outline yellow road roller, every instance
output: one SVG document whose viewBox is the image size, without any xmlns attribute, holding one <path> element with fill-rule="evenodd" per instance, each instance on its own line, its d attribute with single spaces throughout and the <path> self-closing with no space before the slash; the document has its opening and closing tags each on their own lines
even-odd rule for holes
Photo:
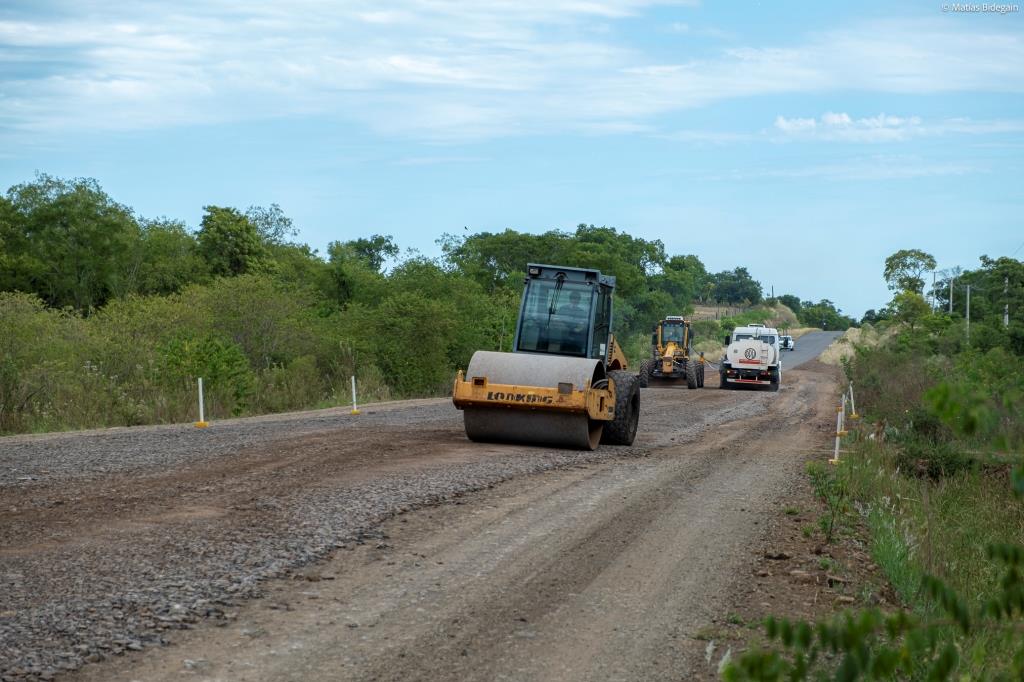
<svg viewBox="0 0 1024 682">
<path fill-rule="evenodd" d="M 475 351 L 466 370 L 457 372 L 453 390 L 453 403 L 463 412 L 466 435 L 473 441 L 531 443 L 592 450 L 600 443 L 629 446 L 635 439 L 639 416 L 639 386 L 637 376 L 627 371 L 626 359 L 611 333 L 613 295 L 615 278 L 590 269 L 529 263 L 512 352 Z"/>
</svg>

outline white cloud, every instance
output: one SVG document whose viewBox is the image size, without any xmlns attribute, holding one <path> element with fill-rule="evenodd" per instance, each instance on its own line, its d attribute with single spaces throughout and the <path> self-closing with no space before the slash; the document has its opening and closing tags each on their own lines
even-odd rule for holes
<svg viewBox="0 0 1024 682">
<path fill-rule="evenodd" d="M 786 139 L 808 139 L 830 141 L 875 143 L 880 142 L 899 142 L 921 137 L 960 134 L 981 135 L 1024 132 L 1024 120 L 975 121 L 970 119 L 956 118 L 928 123 L 918 116 L 895 116 L 882 113 L 875 116 L 855 118 L 844 112 L 827 112 L 818 118 L 787 118 L 781 115 L 776 118 L 773 128 Z"/>
<path fill-rule="evenodd" d="M 799 118 L 789 119 L 779 116 L 775 122 L 775 127 L 787 133 L 796 134 L 814 131 L 817 127 L 817 123 L 815 119 Z"/>
<path fill-rule="evenodd" d="M 731 48 L 701 59 L 651 60 L 642 44 L 622 44 L 606 26 L 669 0 L 396 0 L 384 8 L 369 0 L 332 4 L 303 0 L 285 5 L 257 0 L 241 7 L 225 0 L 183 0 L 170 6 L 150 3 L 110 3 L 100 8 L 0 21 L 0 58 L 7 68 L 0 78 L 0 122 L 23 140 L 62 131 L 118 130 L 316 114 L 359 123 L 385 134 L 444 140 L 537 132 L 639 132 L 651 130 L 654 117 L 731 99 L 794 93 L 857 91 L 912 93 L 971 91 L 1024 93 L 1024 36 L 967 27 L 965 22 L 869 25 L 818 35 L 792 45 Z M 907 139 L 924 127 L 909 120 L 842 119 L 839 113 L 813 119 L 778 117 L 775 129 L 784 136 L 829 134 L 838 139 Z M 947 131 L 956 132 L 975 124 L 948 121 Z M 680 21 L 677 31 L 703 31 Z"/>
</svg>

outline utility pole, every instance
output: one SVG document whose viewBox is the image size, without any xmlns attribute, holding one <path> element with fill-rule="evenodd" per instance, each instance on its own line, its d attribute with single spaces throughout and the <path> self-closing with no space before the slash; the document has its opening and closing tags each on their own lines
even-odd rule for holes
<svg viewBox="0 0 1024 682">
<path fill-rule="evenodd" d="M 1003 319 L 1004 327 L 1008 327 L 1009 318 L 1008 315 L 1008 276 L 1004 276 L 1004 315 Z"/>
<path fill-rule="evenodd" d="M 949 314 L 952 314 L 953 310 L 953 295 L 955 279 L 955 275 L 950 275 L 949 294 Z"/>
<path fill-rule="evenodd" d="M 932 288 L 930 292 L 932 313 L 934 313 L 937 306 L 937 299 L 935 287 L 936 281 L 936 273 L 933 269 L 933 284 Z"/>
<path fill-rule="evenodd" d="M 971 285 L 967 283 L 966 290 L 966 333 L 968 347 L 970 344 L 970 299 Z"/>
</svg>

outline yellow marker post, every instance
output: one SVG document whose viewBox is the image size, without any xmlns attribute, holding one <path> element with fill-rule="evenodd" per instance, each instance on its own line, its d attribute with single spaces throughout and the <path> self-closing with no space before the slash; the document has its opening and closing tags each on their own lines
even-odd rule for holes
<svg viewBox="0 0 1024 682">
<path fill-rule="evenodd" d="M 204 407 L 203 384 L 203 380 L 200 376 L 198 379 L 199 415 L 199 421 L 195 422 L 194 426 L 197 428 L 206 428 L 210 425 L 204 420 Z"/>
</svg>

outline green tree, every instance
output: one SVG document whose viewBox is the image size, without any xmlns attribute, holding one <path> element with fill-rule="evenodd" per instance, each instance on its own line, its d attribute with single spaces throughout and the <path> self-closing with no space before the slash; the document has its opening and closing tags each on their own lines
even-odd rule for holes
<svg viewBox="0 0 1024 682">
<path fill-rule="evenodd" d="M 855 321 L 851 318 L 843 315 L 840 309 L 836 308 L 833 302 L 827 299 L 823 299 L 817 303 L 810 301 L 803 301 L 798 316 L 799 321 L 806 326 L 815 327 L 820 327 L 825 330 L 844 330 L 854 325 Z"/>
<path fill-rule="evenodd" d="M 799 315 L 801 308 L 801 301 L 797 296 L 789 294 L 778 296 L 778 301 L 791 309 L 795 314 Z"/>
<path fill-rule="evenodd" d="M 267 262 L 264 269 L 278 280 L 302 287 L 312 287 L 321 293 L 326 299 L 334 303 L 334 289 L 330 265 L 320 257 L 312 248 L 305 244 L 289 243 L 267 245 Z"/>
<path fill-rule="evenodd" d="M 886 259 L 883 275 L 890 289 L 898 291 L 910 291 L 921 293 L 924 287 L 923 273 L 936 268 L 935 258 L 930 254 L 918 249 L 904 249 L 896 252 Z"/>
<path fill-rule="evenodd" d="M 286 216 L 280 206 L 275 203 L 268 207 L 250 206 L 245 213 L 245 217 L 255 228 L 262 238 L 263 242 L 268 245 L 278 245 L 288 243 L 290 239 L 298 234 L 298 230 L 294 226 L 292 220 Z"/>
<path fill-rule="evenodd" d="M 131 259 L 140 231 L 130 209 L 115 202 L 91 179 L 62 180 L 40 173 L 33 182 L 16 185 L 8 191 L 6 204 L 0 208 L 0 236 L 5 242 L 5 265 L 12 269 L 5 277 L 4 286 L 38 293 L 49 305 L 57 307 L 70 306 L 85 312 L 106 302 L 114 293 L 124 290 L 132 265 Z"/>
<path fill-rule="evenodd" d="M 894 312 L 895 319 L 909 326 L 912 331 L 932 312 L 922 295 L 914 291 L 901 291 L 894 297 L 891 307 Z"/>
<path fill-rule="evenodd" d="M 380 272 L 369 267 L 364 259 L 360 258 L 348 242 L 335 241 L 328 244 L 328 254 L 329 258 L 326 277 L 327 295 L 330 300 L 341 306 L 345 306 L 356 301 L 379 302 L 386 294 L 386 279 Z"/>
<path fill-rule="evenodd" d="M 524 268 L 528 262 L 537 262 L 572 265 L 570 251 L 571 236 L 567 233 L 553 230 L 539 235 L 521 233 L 511 229 L 498 233 L 483 232 L 464 237 L 445 235 L 439 240 L 447 266 L 477 280 L 488 292 L 504 286 L 518 288 L 525 273 Z"/>
<path fill-rule="evenodd" d="M 380 272 L 387 259 L 397 257 L 400 251 L 399 247 L 393 242 L 393 238 L 389 235 L 381 235 L 375 234 L 368 238 L 361 238 L 344 243 L 354 255 L 373 271 Z"/>
<path fill-rule="evenodd" d="M 731 271 L 723 271 L 713 275 L 714 287 L 714 295 L 718 301 L 734 304 L 746 303 L 753 304 L 759 303 L 762 299 L 762 285 L 752 278 L 746 268 L 738 267 Z"/>
<path fill-rule="evenodd" d="M 188 232 L 183 222 L 162 218 L 161 219 L 140 221 L 141 232 L 131 270 L 122 295 L 129 293 L 152 294 L 169 294 L 179 291 L 187 285 L 208 280 L 211 272 L 199 251 L 199 246 L 194 236 Z"/>
<path fill-rule="evenodd" d="M 872 309 L 867 310 L 861 318 L 861 324 L 876 324 L 883 320 L 890 319 L 891 314 L 888 308 L 884 308 L 879 311 Z"/>
<path fill-rule="evenodd" d="M 656 288 L 663 290 L 672 298 L 674 307 L 681 311 L 688 308 L 691 302 L 699 298 L 710 278 L 702 262 L 694 255 L 676 255 L 667 258 L 660 274 L 651 278 L 651 284 Z"/>
<path fill-rule="evenodd" d="M 256 226 L 244 215 L 235 209 L 213 206 L 205 206 L 200 230 L 197 235 L 200 252 L 206 260 L 212 273 L 216 275 L 231 276 L 258 271 L 266 265 L 267 251 L 263 238 Z"/>
</svg>

